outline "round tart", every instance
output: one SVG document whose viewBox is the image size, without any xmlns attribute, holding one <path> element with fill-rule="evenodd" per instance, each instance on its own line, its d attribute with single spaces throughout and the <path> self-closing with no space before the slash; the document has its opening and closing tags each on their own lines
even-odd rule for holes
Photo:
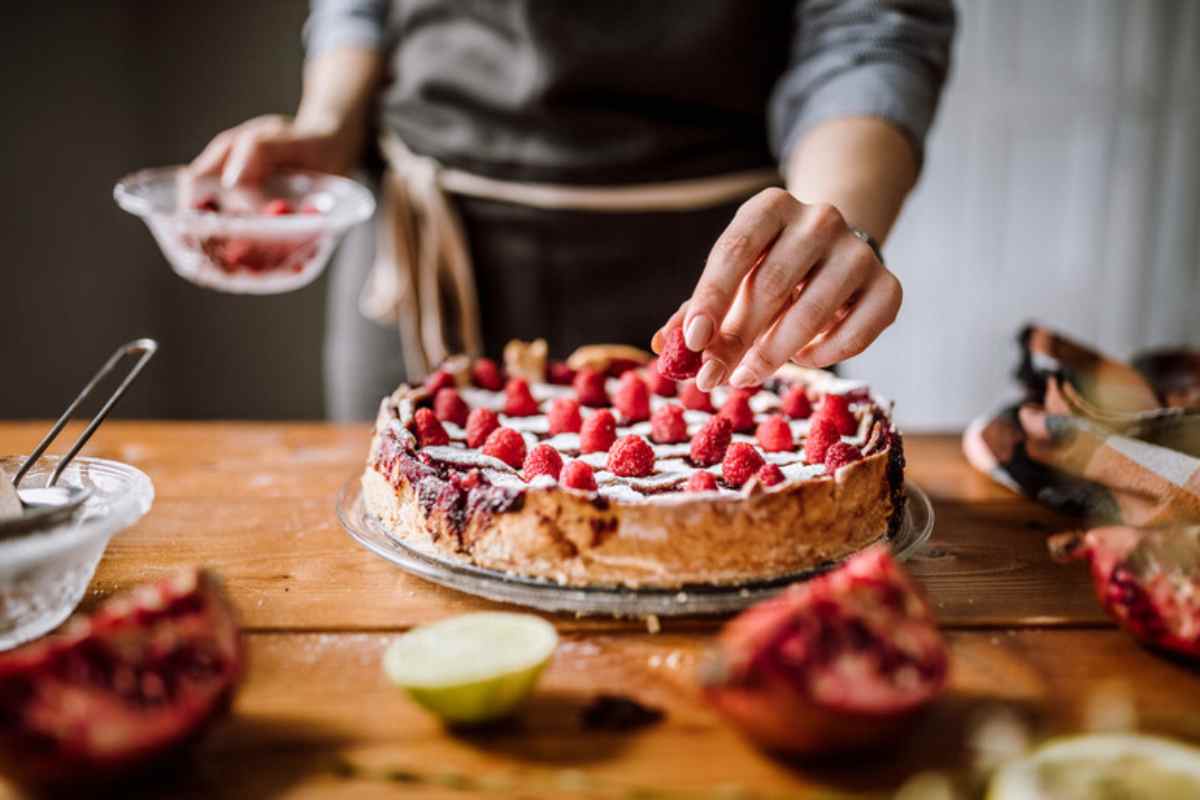
<svg viewBox="0 0 1200 800">
<path fill-rule="evenodd" d="M 741 584 L 779 578 L 836 562 L 895 531 L 902 517 L 903 456 L 901 438 L 890 419 L 890 404 L 859 382 L 789 365 L 758 389 L 747 393 L 721 386 L 706 398 L 687 381 L 671 381 L 658 373 L 650 355 L 627 347 L 589 346 L 564 363 L 546 364 L 544 343 L 511 343 L 506 350 L 502 380 L 497 365 L 454 358 L 420 387 L 403 386 L 382 401 L 362 482 L 364 503 L 392 537 L 419 550 L 493 570 L 575 586 L 673 587 Z"/>
</svg>

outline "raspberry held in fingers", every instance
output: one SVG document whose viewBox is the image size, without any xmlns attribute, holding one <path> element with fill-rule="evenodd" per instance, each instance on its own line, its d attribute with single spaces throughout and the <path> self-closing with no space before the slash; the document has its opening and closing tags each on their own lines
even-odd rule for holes
<svg viewBox="0 0 1200 800">
<path fill-rule="evenodd" d="M 675 380 L 682 380 L 695 377 L 701 368 L 701 353 L 688 348 L 684 340 L 684 335 L 681 328 L 677 327 L 672 329 L 666 334 L 662 354 L 658 361 L 658 370 L 663 376 Z"/>
</svg>

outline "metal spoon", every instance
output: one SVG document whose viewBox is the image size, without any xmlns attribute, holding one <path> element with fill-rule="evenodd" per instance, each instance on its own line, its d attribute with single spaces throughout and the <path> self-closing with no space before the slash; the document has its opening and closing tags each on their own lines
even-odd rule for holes
<svg viewBox="0 0 1200 800">
<path fill-rule="evenodd" d="M 21 466 L 12 480 L 22 507 L 22 514 L 0 520 L 0 539 L 40 530 L 69 520 L 80 510 L 92 493 L 89 489 L 79 486 L 56 486 L 57 482 L 66 468 L 91 437 L 155 353 L 159 344 L 152 339 L 144 338 L 128 343 L 117 349 L 91 379 Z M 82 401 L 87 398 L 100 381 L 125 357 L 134 354 L 141 354 L 133 367 L 65 455 L 61 457 L 44 487 L 21 488 L 20 483 L 31 467 L 35 465 L 65 426 Z"/>
</svg>

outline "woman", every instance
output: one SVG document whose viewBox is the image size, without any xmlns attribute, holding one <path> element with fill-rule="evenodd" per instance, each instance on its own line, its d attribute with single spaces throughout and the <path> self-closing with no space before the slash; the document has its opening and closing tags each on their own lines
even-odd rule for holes
<svg viewBox="0 0 1200 800">
<path fill-rule="evenodd" d="M 283 166 L 344 173 L 358 165 L 375 131 L 387 162 L 378 254 L 362 235 L 347 242 L 333 280 L 326 373 L 331 415 L 340 418 L 370 417 L 378 398 L 408 374 L 414 379 L 452 349 L 497 351 L 508 339 L 546 337 L 560 353 L 590 341 L 660 342 L 666 328 L 682 325 L 689 348 L 705 351 L 699 386 L 755 385 L 789 359 L 814 367 L 834 363 L 862 351 L 894 320 L 901 302 L 901 286 L 877 252 L 918 174 L 922 147 L 948 67 L 955 16 L 949 0 L 763 0 L 661 0 L 641 4 L 540 0 L 317 0 L 307 27 L 303 100 L 295 117 L 262 116 L 218 135 L 193 163 L 196 171 L 250 184 Z M 399 321 L 402 334 L 362 321 L 353 307 L 361 290 L 363 310 L 376 319 Z"/>
</svg>

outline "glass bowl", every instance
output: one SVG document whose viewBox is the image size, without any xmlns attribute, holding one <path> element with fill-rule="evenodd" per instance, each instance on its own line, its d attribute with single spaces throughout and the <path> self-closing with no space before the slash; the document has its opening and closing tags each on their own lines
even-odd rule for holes
<svg viewBox="0 0 1200 800">
<path fill-rule="evenodd" d="M 114 188 L 114 199 L 123 210 L 143 218 L 175 273 L 196 284 L 221 291 L 246 294 L 274 294 L 301 288 L 319 277 L 339 239 L 349 228 L 370 218 L 376 204 L 370 191 L 354 181 L 339 176 L 299 171 L 280 171 L 259 186 L 225 188 L 217 177 L 194 177 L 185 167 L 174 166 L 142 170 L 122 178 Z"/>
<path fill-rule="evenodd" d="M 81 456 L 74 459 L 61 476 L 59 484 L 86 487 L 92 494 L 72 520 L 45 530 L 0 541 L 0 652 L 45 634 L 62 623 L 79 604 L 111 537 L 134 523 L 148 511 L 154 499 L 154 485 L 142 471 L 119 462 Z M 46 455 L 23 477 L 22 486 L 43 486 L 60 457 Z M 25 460 L 25 456 L 0 457 L 0 468 L 11 479 Z"/>
</svg>

